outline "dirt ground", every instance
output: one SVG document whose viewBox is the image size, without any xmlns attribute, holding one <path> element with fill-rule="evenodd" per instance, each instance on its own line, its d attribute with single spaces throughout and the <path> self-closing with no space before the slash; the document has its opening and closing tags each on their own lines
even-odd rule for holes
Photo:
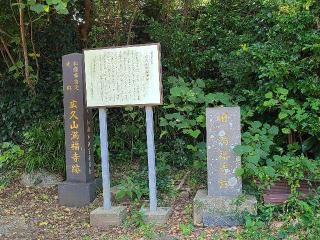
<svg viewBox="0 0 320 240">
<path fill-rule="evenodd" d="M 93 203 L 86 207 L 80 208 L 70 208 L 58 205 L 58 200 L 57 187 L 47 188 L 42 188 L 32 187 L 26 188 L 19 183 L 15 183 L 0 192 L 0 239 L 81 239 L 85 240 L 98 239 L 114 240 L 121 239 L 128 240 L 145 239 L 142 228 L 131 227 L 127 225 L 120 227 L 111 227 L 106 230 L 101 230 L 90 226 L 89 217 L 89 212 L 102 205 L 102 198 L 101 193 Z M 178 194 L 173 203 L 173 213 L 165 226 L 153 228 L 155 233 L 153 239 L 165 240 L 182 239 L 221 239 L 215 235 L 226 230 L 218 228 L 193 228 L 191 233 L 186 236 L 184 235 L 180 224 L 188 225 L 191 221 L 192 201 L 193 196 L 188 191 L 182 190 Z M 240 229 L 232 229 L 237 231 Z"/>
</svg>

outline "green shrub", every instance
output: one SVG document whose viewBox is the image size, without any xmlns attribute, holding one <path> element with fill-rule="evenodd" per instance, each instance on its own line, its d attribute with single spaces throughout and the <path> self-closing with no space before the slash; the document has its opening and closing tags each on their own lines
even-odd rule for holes
<svg viewBox="0 0 320 240">
<path fill-rule="evenodd" d="M 18 145 L 9 142 L 5 142 L 1 144 L 0 145 L 0 190 L 6 186 L 13 179 L 16 174 L 17 170 L 21 167 L 21 163 L 25 154 L 24 150 Z"/>
<path fill-rule="evenodd" d="M 160 118 L 160 122 L 161 132 L 160 137 L 162 141 L 169 142 L 175 141 L 172 145 L 168 146 L 168 151 L 174 152 L 175 158 L 174 162 L 175 166 L 190 166 L 196 161 L 201 161 L 205 160 L 205 111 L 206 107 L 221 105 L 228 106 L 232 105 L 231 97 L 228 94 L 219 92 L 211 93 L 209 89 L 210 81 L 205 81 L 200 79 L 194 80 L 188 80 L 181 78 L 170 77 L 167 84 L 170 86 L 170 93 L 167 97 L 167 102 L 164 106 L 165 112 L 164 116 Z"/>
<path fill-rule="evenodd" d="M 263 124 L 260 122 L 256 121 L 251 123 L 247 131 L 242 134 L 242 145 L 239 145 L 234 148 L 235 153 L 242 156 L 242 168 L 237 169 L 237 174 L 242 175 L 247 178 L 254 178 L 260 181 L 262 187 L 268 186 L 278 179 L 283 179 L 287 180 L 292 189 L 296 189 L 301 181 L 307 179 L 312 180 L 319 179 L 320 167 L 319 161 L 309 159 L 302 155 L 296 157 L 295 149 L 291 151 L 276 146 L 276 138 L 279 133 L 277 126 L 271 126 L 268 124 Z"/>
<path fill-rule="evenodd" d="M 210 1 L 205 8 L 195 7 L 190 10 L 186 16 L 178 11 L 167 21 L 151 21 L 148 31 L 152 39 L 161 43 L 164 55 L 163 64 L 165 71 L 165 89 L 169 108 L 173 97 L 178 94 L 182 95 L 181 102 L 177 101 L 164 114 L 169 123 L 163 122 L 164 130 L 168 124 L 175 126 L 177 130 L 190 135 L 191 139 L 184 140 L 185 146 L 194 145 L 193 136 L 198 143 L 203 135 L 197 119 L 204 106 L 203 95 L 221 93 L 227 94 L 234 104 L 238 104 L 241 108 L 243 129 L 247 128 L 251 122 L 256 121 L 272 124 L 279 128 L 281 132 L 276 138 L 276 143 L 286 151 L 292 151 L 294 146 L 296 155 L 302 154 L 314 159 L 319 158 L 319 103 L 320 99 L 319 90 L 319 42 L 320 38 L 318 17 L 320 10 L 320 1 L 282 1 L 278 0 L 262 1 L 258 0 L 242 1 L 229 0 L 224 2 L 218 1 Z M 199 78 L 205 83 L 204 87 L 199 90 L 193 91 Z M 182 86 L 180 78 L 175 79 L 167 76 L 183 77 L 185 83 Z M 172 108 L 179 111 L 171 112 Z M 170 132 L 170 135 L 178 135 Z"/>
<path fill-rule="evenodd" d="M 127 197 L 131 200 L 141 200 L 142 195 L 143 196 L 147 196 L 148 192 L 148 190 L 145 185 L 144 183 L 142 186 L 141 182 L 137 181 L 135 179 L 131 177 L 127 177 L 126 179 L 121 180 L 119 186 L 118 190 L 116 194 L 116 198 L 119 200 L 122 200 Z"/>
<path fill-rule="evenodd" d="M 179 226 L 179 228 L 184 236 L 190 236 L 194 228 L 194 226 L 193 225 L 189 223 L 190 224 L 184 224 L 180 223 Z"/>
<path fill-rule="evenodd" d="M 279 149 L 276 147 L 275 138 L 278 134 L 279 130 L 276 126 L 271 126 L 268 124 L 263 124 L 258 121 L 250 123 L 248 130 L 242 134 L 242 144 L 235 147 L 234 150 L 236 154 L 242 156 L 242 168 L 238 169 L 237 173 L 249 178 L 253 177 L 259 179 L 262 183 L 271 179 L 275 174 L 270 162 L 274 153 L 279 152 Z"/>
<path fill-rule="evenodd" d="M 18 166 L 21 163 L 19 163 L 24 155 L 24 150 L 19 146 L 9 142 L 5 142 L 1 144 L 0 145 L 0 172 L 2 172 L 6 170 L 11 170 Z"/>
<path fill-rule="evenodd" d="M 126 173 L 126 177 L 118 182 L 118 190 L 115 197 L 119 200 L 123 200 L 124 198 L 128 198 L 133 201 L 140 200 L 143 198 L 147 198 L 149 193 L 148 180 L 148 168 L 144 162 L 142 167 L 138 170 L 131 170 Z M 175 185 L 174 187 L 172 177 L 171 175 L 172 171 L 170 166 L 166 163 L 166 159 L 161 155 L 163 154 L 158 154 L 157 165 L 156 163 L 157 185 L 157 190 L 161 193 L 165 193 L 165 195 L 171 197 L 175 194 L 174 191 Z"/>
<path fill-rule="evenodd" d="M 49 120 L 35 125 L 30 129 L 23 134 L 23 144 L 26 150 L 25 165 L 26 171 L 30 172 L 39 169 L 46 169 L 50 171 L 63 173 L 65 169 L 65 158 L 64 135 L 63 122 L 59 119 L 54 120 Z"/>
</svg>

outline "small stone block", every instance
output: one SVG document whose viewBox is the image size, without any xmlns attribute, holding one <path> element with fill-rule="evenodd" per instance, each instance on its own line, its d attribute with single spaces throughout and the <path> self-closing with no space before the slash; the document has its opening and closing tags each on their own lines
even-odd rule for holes
<svg viewBox="0 0 320 240">
<path fill-rule="evenodd" d="M 241 214 L 226 214 L 228 215 L 218 214 L 204 213 L 203 216 L 203 226 L 214 226 L 229 227 L 241 225 L 243 224 L 243 218 Z"/>
<path fill-rule="evenodd" d="M 121 225 L 126 215 L 127 211 L 126 207 L 124 206 L 113 206 L 115 207 L 111 207 L 111 209 L 105 209 L 102 207 L 100 207 L 94 210 L 90 213 L 90 224 L 95 227 L 103 229 L 105 229 L 110 226 L 117 226 Z"/>
<path fill-rule="evenodd" d="M 156 225 L 165 225 L 168 220 L 172 212 L 172 211 L 171 207 L 158 207 L 156 211 L 150 211 L 150 209 L 142 208 L 141 211 L 143 211 L 145 213 L 146 217 L 146 222 L 148 223 L 152 223 Z"/>
<path fill-rule="evenodd" d="M 59 204 L 70 207 L 82 207 L 87 205 L 93 201 L 96 197 L 96 185 L 95 181 L 89 182 L 88 183 L 72 182 L 70 182 L 66 181 L 58 185 Z"/>
<path fill-rule="evenodd" d="M 227 227 L 235 226 L 243 224 L 243 215 L 246 211 L 252 214 L 256 214 L 257 209 L 257 199 L 253 196 L 247 195 L 239 198 L 235 198 L 222 196 L 208 196 L 207 191 L 205 190 L 199 190 L 196 195 L 194 199 L 194 225 L 199 226 L 229 226 Z"/>
</svg>

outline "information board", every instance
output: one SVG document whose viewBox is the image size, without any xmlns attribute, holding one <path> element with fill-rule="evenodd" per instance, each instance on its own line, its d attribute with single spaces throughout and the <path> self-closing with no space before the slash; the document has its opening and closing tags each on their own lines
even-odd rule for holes
<svg viewBox="0 0 320 240">
<path fill-rule="evenodd" d="M 160 58 L 160 44 L 150 44 L 148 45 L 139 45 L 100 49 L 84 50 L 86 86 L 87 107 L 91 107 L 141 105 L 162 105 L 162 99 L 161 69 Z"/>
</svg>

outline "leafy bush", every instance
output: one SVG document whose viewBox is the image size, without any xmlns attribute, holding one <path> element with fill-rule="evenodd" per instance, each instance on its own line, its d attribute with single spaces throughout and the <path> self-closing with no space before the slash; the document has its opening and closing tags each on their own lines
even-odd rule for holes
<svg viewBox="0 0 320 240">
<path fill-rule="evenodd" d="M 0 145 L 0 172 L 2 172 L 6 170 L 12 169 L 18 165 L 24 155 L 24 150 L 20 148 L 20 146 L 14 144 L 9 142 L 5 142 Z"/>
<path fill-rule="evenodd" d="M 125 179 L 120 181 L 119 187 L 117 193 L 116 192 L 116 197 L 118 200 L 122 200 L 127 197 L 131 200 L 140 200 L 142 196 L 146 196 L 148 193 L 148 189 L 145 185 L 143 186 L 136 181 L 130 177 L 128 177 Z"/>
<path fill-rule="evenodd" d="M 11 180 L 14 176 L 12 175 L 16 175 L 15 172 L 21 165 L 22 160 L 25 155 L 24 150 L 20 148 L 20 146 L 14 144 L 9 142 L 5 142 L 1 144 L 0 145 L 0 190 L 6 186 Z"/>
<path fill-rule="evenodd" d="M 312 160 L 302 155 L 300 156 L 295 156 L 295 150 L 286 152 L 284 154 L 284 149 L 276 146 L 275 139 L 279 132 L 277 127 L 255 121 L 251 123 L 247 131 L 242 134 L 242 145 L 239 145 L 234 148 L 235 153 L 242 156 L 242 168 L 237 169 L 237 173 L 245 177 L 258 179 L 264 188 L 265 187 L 271 184 L 278 179 L 283 179 L 288 180 L 289 185 L 294 189 L 298 187 L 301 180 L 309 179 L 310 180 L 319 179 L 320 167 L 319 161 Z"/>
<path fill-rule="evenodd" d="M 239 239 L 289 239 L 293 238 L 300 239 L 309 239 L 314 240 L 318 239 L 318 234 L 320 230 L 320 225 L 319 198 L 319 192 L 310 198 L 304 199 L 303 201 L 296 198 L 289 199 L 289 202 L 284 205 L 268 205 L 258 204 L 258 215 L 255 216 L 251 215 L 245 215 L 245 226 L 244 231 L 238 233 L 236 237 Z M 277 219 L 276 223 L 273 219 Z"/>
<path fill-rule="evenodd" d="M 47 119 L 54 118 L 63 113 L 62 102 L 62 94 L 61 59 L 62 55 L 79 51 L 81 48 L 81 43 L 77 29 L 78 22 L 71 17 L 64 15 L 68 13 L 67 7 L 71 9 L 70 16 L 74 16 L 75 6 L 79 6 L 78 3 L 62 0 L 57 0 L 39 1 L 21 1 L 22 4 L 10 3 L 3 4 L 0 10 L 1 40 L 0 69 L 0 142 L 5 141 L 12 141 L 17 144 L 21 144 L 24 132 L 39 121 L 43 121 Z M 19 6 L 25 11 L 23 19 L 25 30 L 20 32 L 20 25 L 15 23 L 19 17 Z M 21 39 L 21 32 L 25 36 L 26 46 L 26 56 L 24 56 Z M 24 70 L 29 70 L 30 75 L 28 80 Z M 60 36 L 59 41 L 52 41 L 56 36 Z M 29 59 L 28 66 L 25 66 L 25 58 Z"/>
<path fill-rule="evenodd" d="M 132 170 L 127 172 L 125 179 L 119 180 L 117 192 L 115 197 L 119 200 L 123 200 L 124 198 L 128 198 L 133 201 L 139 200 L 142 198 L 148 197 L 149 192 L 148 183 L 148 167 L 143 164 L 139 170 Z M 170 195 L 174 195 L 174 186 L 172 180 L 171 171 L 172 173 L 171 167 L 166 163 L 166 159 L 159 153 L 156 166 L 157 184 L 157 189 L 161 195 L 161 193 L 165 193 L 166 197 L 173 197 Z"/>
<path fill-rule="evenodd" d="M 206 87 L 211 81 L 206 81 L 200 79 L 188 81 L 182 78 L 169 77 L 168 80 L 168 84 L 170 87 L 170 93 L 167 98 L 168 100 L 164 107 L 166 112 L 163 117 L 160 118 L 160 123 L 161 131 L 160 138 L 167 142 L 173 139 L 175 140 L 175 144 L 168 149 L 175 152 L 175 155 L 179 155 L 180 161 L 175 160 L 175 165 L 181 166 L 190 165 L 194 162 L 189 160 L 202 161 L 205 159 L 205 134 L 205 110 L 207 106 L 211 106 L 222 105 L 229 106 L 232 104 L 231 97 L 227 94 L 219 92 L 213 93 L 209 92 Z M 175 147 L 182 147 L 181 151 Z M 180 146 L 177 144 L 181 142 Z"/>
<path fill-rule="evenodd" d="M 202 78 L 205 83 L 204 94 L 222 92 L 231 96 L 232 102 L 241 106 L 242 112 L 242 120 L 245 129 L 252 121 L 271 123 L 279 128 L 281 132 L 277 137 L 277 144 L 287 150 L 294 144 L 297 148 L 296 154 L 304 154 L 311 158 L 318 158 L 319 140 L 319 93 L 318 89 L 319 77 L 319 26 L 317 18 L 320 8 L 318 1 L 305 1 L 295 0 L 290 2 L 277 0 L 265 1 L 254 0 L 246 1 L 212 1 L 204 8 L 195 8 L 186 16 L 178 12 L 170 17 L 170 21 L 151 21 L 148 31 L 153 40 L 161 42 L 164 54 L 163 65 L 165 69 L 166 76 L 182 76 L 187 84 L 192 84 L 193 79 Z M 201 136 L 195 119 L 199 116 L 193 109 L 199 109 L 192 95 L 187 95 L 189 87 L 179 86 L 181 81 L 177 80 L 172 84 L 169 77 L 164 86 L 173 88 L 173 95 L 184 93 L 191 101 L 176 103 L 175 108 L 191 105 L 186 110 L 194 119 L 185 119 L 178 115 L 168 116 L 179 121 L 176 125 L 181 128 L 185 123 L 190 126 L 183 132 Z M 186 146 L 193 141 L 187 141 Z"/>
<path fill-rule="evenodd" d="M 245 177 L 254 177 L 258 179 L 263 182 L 269 179 L 274 176 L 274 169 L 270 165 L 270 160 L 272 159 L 272 155 L 277 151 L 280 151 L 275 146 L 275 138 L 278 134 L 278 128 L 275 126 L 271 126 L 268 124 L 263 124 L 258 121 L 250 123 L 248 130 L 242 134 L 242 144 L 235 147 L 234 150 L 236 154 L 242 156 L 242 163 L 243 167 L 237 170 L 237 173 L 242 175 Z"/>
<path fill-rule="evenodd" d="M 319 149 L 320 144 L 319 125 L 319 69 L 320 63 L 319 52 L 319 23 L 320 1 L 289 1 L 272 0 L 268 1 L 255 0 L 243 1 L 228 0 L 227 1 L 211 1 L 204 7 L 191 7 L 186 11 L 177 11 L 166 19 L 151 20 L 147 30 L 152 40 L 160 42 L 163 50 L 164 84 L 166 105 L 161 120 L 162 143 L 174 141 L 170 146 L 176 154 L 175 144 L 181 141 L 182 151 L 187 153 L 183 161 L 169 161 L 176 166 L 190 166 L 191 162 L 200 169 L 205 167 L 205 154 L 200 157 L 196 156 L 200 149 L 196 144 L 204 142 L 204 123 L 196 120 L 204 119 L 205 95 L 220 93 L 228 94 L 230 102 L 241 107 L 242 133 L 242 146 L 235 148 L 236 153 L 242 156 L 243 167 L 236 172 L 246 179 L 257 178 L 264 188 L 281 178 L 288 180 L 293 192 L 289 202 L 283 206 L 263 208 L 257 217 L 248 218 L 245 231 L 237 237 L 241 239 L 286 239 L 293 233 L 300 237 L 306 238 L 298 232 L 302 229 L 312 232 L 307 238 L 316 239 L 319 219 L 318 211 L 311 202 L 318 200 L 298 200 L 295 190 L 302 179 L 317 179 L 319 175 Z M 269 219 L 285 220 L 288 222 L 283 227 L 270 236 Z M 306 218 L 311 225 L 301 224 L 295 225 L 290 222 L 294 219 Z M 205 83 L 204 87 L 198 86 L 196 78 Z M 210 106 L 229 105 L 219 101 Z M 314 195 L 312 199 L 316 199 L 318 195 Z M 313 211 L 315 216 L 309 214 Z"/>
<path fill-rule="evenodd" d="M 46 121 L 35 125 L 30 129 L 24 133 L 23 138 L 24 136 L 23 144 L 26 150 L 25 165 L 26 169 L 28 172 L 43 168 L 51 171 L 63 173 L 65 169 L 65 161 L 64 154 L 65 156 L 64 137 L 63 122 L 59 119 L 54 120 Z"/>
<path fill-rule="evenodd" d="M 193 225 L 189 223 L 190 224 L 184 224 L 180 223 L 179 226 L 179 228 L 184 236 L 190 236 L 194 228 L 194 226 Z"/>
</svg>

